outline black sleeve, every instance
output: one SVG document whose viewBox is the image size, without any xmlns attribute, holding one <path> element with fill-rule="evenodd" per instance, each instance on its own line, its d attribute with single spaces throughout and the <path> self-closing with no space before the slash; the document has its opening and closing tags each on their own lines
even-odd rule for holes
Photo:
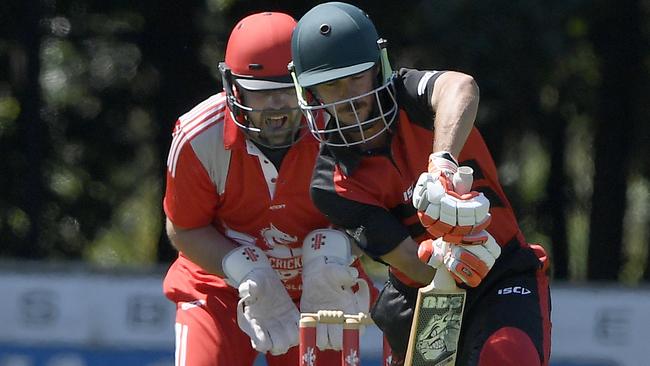
<svg viewBox="0 0 650 366">
<path fill-rule="evenodd" d="M 312 187 L 311 192 L 312 199 L 317 208 L 335 225 L 344 229 L 350 236 L 354 238 L 360 248 L 371 257 L 378 260 L 382 256 L 390 252 L 409 236 L 408 229 L 390 212 L 380 207 L 361 203 L 344 198 L 334 192 Z"/>
<path fill-rule="evenodd" d="M 433 129 L 433 123 L 435 115 L 431 105 L 431 99 L 435 82 L 439 76 L 445 71 L 422 71 L 413 69 L 401 68 L 398 73 L 398 78 L 396 83 L 398 99 L 412 121 L 428 129 Z"/>
</svg>

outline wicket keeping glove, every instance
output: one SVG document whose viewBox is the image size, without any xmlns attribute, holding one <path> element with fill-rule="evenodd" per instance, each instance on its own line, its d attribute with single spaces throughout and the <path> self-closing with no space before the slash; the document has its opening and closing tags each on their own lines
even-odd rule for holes
<svg viewBox="0 0 650 366">
<path fill-rule="evenodd" d="M 222 264 L 229 283 L 233 284 L 238 289 L 240 298 L 237 309 L 237 319 L 239 327 L 250 337 L 253 348 L 262 353 L 269 352 L 274 355 L 278 355 L 286 353 L 288 349 L 298 344 L 299 312 L 286 290 L 277 273 L 270 265 L 268 258 L 260 248 L 246 245 L 238 247 L 227 254 L 223 259 Z"/>
<path fill-rule="evenodd" d="M 421 174 L 416 184 L 413 195 L 413 204 L 416 208 L 421 222 L 428 232 L 435 238 L 442 237 L 445 241 L 453 243 L 461 243 L 463 236 L 474 234 L 480 232 L 489 226 L 491 218 L 489 211 L 489 202 L 482 193 L 468 190 L 472 187 L 465 187 L 468 193 L 462 194 L 456 193 L 459 187 L 454 187 L 453 175 L 458 170 L 458 164 L 451 154 L 447 152 L 437 152 L 430 155 L 429 160 L 429 172 Z"/>
<path fill-rule="evenodd" d="M 447 243 L 441 238 L 433 240 L 427 240 L 421 243 L 418 248 L 418 257 L 425 263 L 437 269 L 444 265 L 450 272 L 458 284 L 464 283 L 471 287 L 477 287 L 493 266 L 496 260 L 501 255 L 501 248 L 492 236 L 487 231 L 483 231 L 476 235 L 465 237 L 465 241 L 474 238 L 475 242 L 471 244 L 462 244 L 462 245 Z"/>
<path fill-rule="evenodd" d="M 321 310 L 340 310 L 347 314 L 367 313 L 369 309 L 369 286 L 367 282 L 359 278 L 358 270 L 351 266 L 352 261 L 350 240 L 343 232 L 332 229 L 321 229 L 310 232 L 304 239 L 302 251 L 303 264 L 302 281 L 302 293 L 300 307 L 301 312 L 311 312 L 315 313 Z M 317 324 L 317 347 L 322 350 L 328 349 L 341 350 L 342 344 L 343 324 Z"/>
</svg>

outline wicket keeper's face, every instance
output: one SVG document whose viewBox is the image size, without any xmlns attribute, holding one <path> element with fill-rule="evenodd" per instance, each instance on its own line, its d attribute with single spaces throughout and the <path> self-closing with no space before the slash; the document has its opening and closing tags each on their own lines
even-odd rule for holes
<svg viewBox="0 0 650 366">
<path fill-rule="evenodd" d="M 261 130 L 255 138 L 259 139 L 269 146 L 281 146 L 292 140 L 297 132 L 301 121 L 302 115 L 298 105 L 295 88 L 289 86 L 289 88 L 255 91 L 239 88 L 240 95 L 245 104 L 253 109 L 253 111 L 246 111 L 247 119 L 252 126 Z"/>
<path fill-rule="evenodd" d="M 328 111 L 331 116 L 337 116 L 339 121 L 343 125 L 353 125 L 368 120 L 373 109 L 375 101 L 375 94 L 370 92 L 374 90 L 376 81 L 377 69 L 374 67 L 363 72 L 343 78 L 316 85 L 313 89 L 320 103 L 325 104 L 336 103 L 335 105 L 328 107 Z M 358 97 L 367 93 L 371 93 L 362 97 Z M 346 100 L 350 100 L 347 102 L 341 102 Z"/>
</svg>

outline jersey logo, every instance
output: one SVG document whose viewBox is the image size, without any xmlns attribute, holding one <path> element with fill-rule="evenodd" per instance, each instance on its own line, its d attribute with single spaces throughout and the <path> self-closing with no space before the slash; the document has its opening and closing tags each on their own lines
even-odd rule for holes
<svg viewBox="0 0 650 366">
<path fill-rule="evenodd" d="M 404 192 L 403 193 L 403 198 L 405 202 L 409 201 L 412 199 L 413 195 L 414 186 L 412 185 Z"/>
<path fill-rule="evenodd" d="M 299 282 L 302 266 L 302 247 L 293 247 L 298 241 L 297 236 L 292 236 L 281 231 L 271 223 L 269 227 L 260 230 L 260 236 L 264 239 L 262 240 L 242 232 L 231 229 L 224 224 L 225 232 L 225 236 L 243 246 L 256 246 L 261 248 L 268 257 L 271 267 L 277 272 L 287 288 L 288 289 L 299 290 Z M 249 252 L 244 252 L 249 256 Z M 250 248 L 245 249 L 252 251 Z"/>
<path fill-rule="evenodd" d="M 516 286 L 512 287 L 506 287 L 497 291 L 498 295 L 506 295 L 513 294 L 526 295 L 531 294 L 531 290 L 521 286 Z"/>
<path fill-rule="evenodd" d="M 266 245 L 264 250 L 269 258 L 271 265 L 278 273 L 284 282 L 295 278 L 299 278 L 302 267 L 302 260 L 301 253 L 302 251 L 300 247 L 295 248 L 293 247 L 298 241 L 297 236 L 290 235 L 280 230 L 271 223 L 269 227 L 262 229 L 260 233 Z"/>
<path fill-rule="evenodd" d="M 261 230 L 261 234 L 267 244 L 268 245 L 273 248 L 277 245 L 289 245 L 298 241 L 296 236 L 292 236 L 283 232 L 277 228 L 271 223 L 269 227 Z"/>
<path fill-rule="evenodd" d="M 249 260 L 252 262 L 256 262 L 259 258 L 259 256 L 252 248 L 248 247 L 247 247 L 245 248 L 244 249 L 244 254 L 247 258 Z"/>
<path fill-rule="evenodd" d="M 311 245 L 314 250 L 319 250 L 324 243 L 324 240 L 322 240 L 326 237 L 323 234 L 319 233 L 312 238 L 312 245 Z"/>
</svg>

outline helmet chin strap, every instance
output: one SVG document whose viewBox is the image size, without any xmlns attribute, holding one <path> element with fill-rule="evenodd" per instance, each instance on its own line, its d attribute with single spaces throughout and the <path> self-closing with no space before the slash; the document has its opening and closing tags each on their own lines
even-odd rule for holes
<svg viewBox="0 0 650 366">
<path fill-rule="evenodd" d="M 382 38 L 377 40 L 377 44 L 380 50 L 380 62 L 381 68 L 383 85 L 389 82 L 393 76 L 393 71 L 388 57 L 387 50 L 388 41 Z"/>
<path fill-rule="evenodd" d="M 294 88 L 295 88 L 297 97 L 300 105 L 307 105 L 307 97 L 306 92 L 299 83 L 296 76 L 295 67 L 291 61 L 288 66 L 292 80 L 293 80 Z"/>
</svg>

